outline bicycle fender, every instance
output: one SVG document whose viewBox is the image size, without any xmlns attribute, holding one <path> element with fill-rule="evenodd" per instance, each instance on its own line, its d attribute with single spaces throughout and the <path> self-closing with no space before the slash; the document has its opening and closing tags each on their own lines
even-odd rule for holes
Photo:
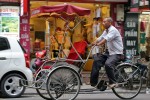
<svg viewBox="0 0 150 100">
<path fill-rule="evenodd" d="M 125 63 L 122 63 L 118 65 L 117 64 L 117 68 L 121 66 L 125 66 L 125 65 L 137 67 L 138 68 L 136 65 L 129 63 L 123 62 Z"/>
</svg>

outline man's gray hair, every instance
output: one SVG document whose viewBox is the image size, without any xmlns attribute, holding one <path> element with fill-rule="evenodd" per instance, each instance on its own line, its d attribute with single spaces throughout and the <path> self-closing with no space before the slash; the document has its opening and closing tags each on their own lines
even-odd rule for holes
<svg viewBox="0 0 150 100">
<path fill-rule="evenodd" d="M 113 19 L 110 17 L 108 17 L 106 18 L 108 22 L 113 22 Z"/>
</svg>

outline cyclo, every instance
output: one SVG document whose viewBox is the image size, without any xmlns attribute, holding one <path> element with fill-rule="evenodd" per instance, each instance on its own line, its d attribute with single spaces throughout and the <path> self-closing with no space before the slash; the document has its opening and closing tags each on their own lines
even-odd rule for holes
<svg viewBox="0 0 150 100">
<path fill-rule="evenodd" d="M 45 99 L 54 100 L 59 100 L 63 99 L 68 100 L 73 100 L 76 98 L 80 91 L 80 87 L 83 85 L 82 76 L 82 71 L 84 68 L 86 63 L 89 58 L 91 52 L 94 47 L 95 46 L 93 46 L 88 55 L 86 59 L 82 59 L 81 55 L 79 54 L 75 48 L 71 48 L 74 49 L 73 57 L 75 52 L 76 56 L 79 56 L 79 59 L 60 58 L 53 60 L 46 61 L 41 67 L 41 69 L 36 75 L 34 83 L 33 81 L 31 86 L 29 86 L 27 85 L 25 80 L 23 80 L 21 81 L 22 85 L 30 87 L 36 89 L 39 95 Z M 117 66 L 115 68 L 115 74 L 117 81 L 118 85 L 116 88 L 112 88 L 113 93 L 118 97 L 122 99 L 132 99 L 138 95 L 139 94 L 142 87 L 142 79 L 141 70 L 135 65 L 131 63 L 121 62 L 119 62 Z M 103 79 L 105 75 L 106 77 L 106 73 L 104 72 L 99 80 L 99 81 L 96 87 L 100 90 L 98 91 L 103 91 L 107 89 L 108 81 Z M 51 66 L 50 69 L 43 69 L 42 67 L 47 66 L 49 65 Z M 75 62 L 77 64 L 72 64 Z"/>
<path fill-rule="evenodd" d="M 41 65 L 40 70 L 36 73 L 34 81 L 30 83 L 25 80 L 21 80 L 19 84 L 26 86 L 36 89 L 39 95 L 45 99 L 62 100 L 60 99 L 69 100 L 74 100 L 78 95 L 80 91 L 80 87 L 83 85 L 82 76 L 82 72 L 84 67 L 90 56 L 91 52 L 94 47 L 94 45 L 91 49 L 86 59 L 83 59 L 81 55 L 84 52 L 79 52 L 83 50 L 84 51 L 87 45 L 85 41 L 80 42 L 73 44 L 70 40 L 70 43 L 72 47 L 70 55 L 66 58 L 59 58 L 59 57 L 54 60 L 45 60 L 45 62 Z M 115 75 L 117 80 L 118 86 L 119 87 L 113 88 L 112 89 L 113 93 L 117 96 L 122 99 L 131 99 L 137 96 L 140 92 L 142 85 L 141 71 L 136 65 L 129 63 L 121 62 L 123 63 L 118 63 L 114 70 L 115 70 Z M 106 90 L 107 86 L 107 80 L 103 80 L 104 75 L 105 77 L 105 72 L 103 74 L 97 85 L 97 88 L 101 89 Z M 62 53 L 62 45 L 59 45 L 60 47 L 59 53 Z M 45 66 L 49 66 L 49 69 L 44 69 Z M 70 17 L 76 17 L 78 17 L 77 16 L 73 14 L 74 15 Z M 59 16 L 61 18 L 66 21 L 63 17 Z M 77 47 L 80 47 L 79 51 Z M 78 46 L 79 44 L 83 44 L 79 46 Z M 66 15 L 69 16 L 71 15 Z"/>
</svg>

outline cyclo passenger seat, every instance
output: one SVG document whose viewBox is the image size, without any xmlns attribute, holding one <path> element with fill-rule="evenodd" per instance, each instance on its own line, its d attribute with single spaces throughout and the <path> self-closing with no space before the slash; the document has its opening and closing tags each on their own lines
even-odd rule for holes
<svg viewBox="0 0 150 100">
<path fill-rule="evenodd" d="M 87 45 L 87 42 L 83 40 L 82 41 L 76 42 L 73 44 L 74 47 L 79 54 L 81 57 L 85 54 L 86 49 Z M 78 60 L 79 58 L 79 57 L 73 48 L 73 47 L 72 47 L 69 54 L 67 59 Z M 67 61 L 68 63 L 72 64 L 75 62 L 71 61 Z"/>
</svg>

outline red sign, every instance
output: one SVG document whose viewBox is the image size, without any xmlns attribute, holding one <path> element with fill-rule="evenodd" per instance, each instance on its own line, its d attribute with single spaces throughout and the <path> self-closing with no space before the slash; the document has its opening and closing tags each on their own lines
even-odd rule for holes
<svg viewBox="0 0 150 100">
<path fill-rule="evenodd" d="M 130 12 L 138 12 L 139 10 L 139 8 L 130 8 Z"/>
<path fill-rule="evenodd" d="M 22 45 L 28 54 L 30 54 L 30 37 L 29 32 L 30 34 L 29 21 L 29 16 L 21 16 L 20 19 L 20 41 Z"/>
</svg>

